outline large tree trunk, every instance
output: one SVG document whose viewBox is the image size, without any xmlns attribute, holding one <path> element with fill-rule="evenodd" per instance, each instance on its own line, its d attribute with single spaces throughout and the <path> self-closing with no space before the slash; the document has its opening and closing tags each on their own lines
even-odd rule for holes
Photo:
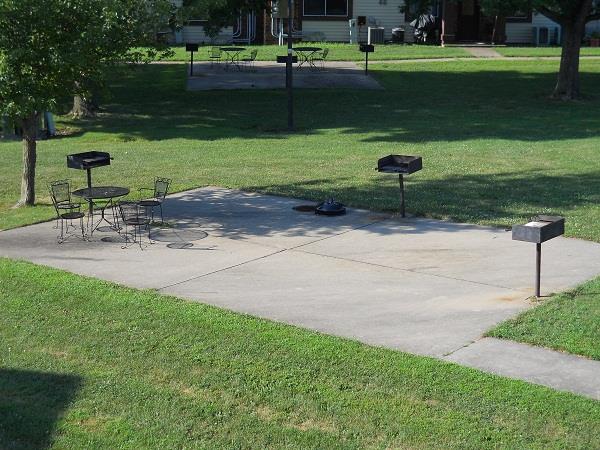
<svg viewBox="0 0 600 450">
<path fill-rule="evenodd" d="M 585 32 L 585 28 L 587 17 L 591 10 L 592 4 L 592 0 L 584 0 L 582 6 L 573 17 L 570 18 L 563 23 L 563 40 L 561 60 L 557 83 L 553 93 L 554 98 L 566 100 L 572 100 L 578 98 L 580 94 L 579 71 L 581 45 Z"/>
<path fill-rule="evenodd" d="M 83 118 L 96 116 L 95 115 L 97 108 L 97 104 L 93 100 L 81 95 L 74 95 L 73 106 L 70 112 L 71 115 L 76 118 Z"/>
<path fill-rule="evenodd" d="M 86 85 L 86 89 L 82 89 L 83 85 L 76 81 L 75 88 L 76 95 L 75 93 L 73 100 L 73 106 L 70 112 L 71 115 L 76 118 L 85 118 L 94 116 L 99 108 L 98 99 L 94 89 Z"/>
<path fill-rule="evenodd" d="M 36 157 L 36 146 L 37 136 L 38 114 L 34 114 L 22 120 L 23 136 L 23 166 L 21 186 L 21 196 L 19 201 L 16 206 L 29 205 L 34 205 L 35 201 L 35 179 Z"/>
</svg>

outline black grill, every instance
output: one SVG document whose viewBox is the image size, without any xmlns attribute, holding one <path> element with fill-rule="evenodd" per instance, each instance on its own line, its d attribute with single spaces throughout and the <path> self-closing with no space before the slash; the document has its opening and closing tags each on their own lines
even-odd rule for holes
<svg viewBox="0 0 600 450">
<path fill-rule="evenodd" d="M 404 176 L 418 171 L 422 169 L 422 157 L 418 156 L 396 155 L 389 155 L 379 159 L 377 168 L 378 172 L 387 173 L 399 174 L 400 198 L 400 211 L 403 218 L 405 217 L 405 205 Z"/>
<path fill-rule="evenodd" d="M 378 165 L 377 169 L 379 172 L 390 173 L 411 174 L 422 169 L 422 157 L 418 156 L 390 155 L 378 160 Z"/>
<path fill-rule="evenodd" d="M 87 171 L 87 185 L 90 193 L 92 191 L 92 184 L 91 169 L 104 166 L 110 165 L 111 158 L 109 152 L 92 151 L 67 155 L 67 167 Z M 93 216 L 93 203 L 92 199 L 88 199 L 89 207 L 89 211 L 90 217 Z"/>
<path fill-rule="evenodd" d="M 70 168 L 83 170 L 87 170 L 98 167 L 110 165 L 110 154 L 106 152 L 93 151 L 67 155 L 67 167 Z"/>
</svg>

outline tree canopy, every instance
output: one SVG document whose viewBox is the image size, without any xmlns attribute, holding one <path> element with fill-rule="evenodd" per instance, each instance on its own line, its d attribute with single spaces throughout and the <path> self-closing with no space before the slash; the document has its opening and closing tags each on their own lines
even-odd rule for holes
<svg viewBox="0 0 600 450">
<path fill-rule="evenodd" d="M 232 25 L 240 14 L 252 11 L 259 11 L 269 7 L 269 0 L 184 0 L 180 12 L 180 18 L 184 21 L 191 18 L 201 19 L 205 20 L 204 30 L 208 36 L 215 36 L 223 28 Z"/>
<path fill-rule="evenodd" d="M 508 16 L 515 11 L 533 9 L 543 14 L 562 26 L 562 53 L 558 79 L 553 94 L 554 98 L 567 99 L 574 99 L 580 96 L 579 75 L 580 48 L 585 34 L 585 25 L 590 21 L 600 19 L 600 0 L 480 0 L 481 11 L 490 16 Z M 419 14 L 425 13 L 440 0 L 406 0 L 405 7 Z M 456 3 L 460 0 L 446 0 L 446 3 Z"/>
<path fill-rule="evenodd" d="M 108 67 L 128 62 L 138 62 L 153 58 L 158 51 L 156 35 L 160 29 L 164 29 L 173 10 L 173 4 L 168 0 L 0 0 L 0 115 L 8 115 L 23 128 L 24 154 L 24 167 L 20 204 L 33 204 L 35 197 L 34 189 L 37 129 L 37 121 L 41 112 L 54 110 L 60 100 L 85 89 L 90 81 L 101 82 Z M 151 50 L 142 49 L 149 45 Z"/>
</svg>

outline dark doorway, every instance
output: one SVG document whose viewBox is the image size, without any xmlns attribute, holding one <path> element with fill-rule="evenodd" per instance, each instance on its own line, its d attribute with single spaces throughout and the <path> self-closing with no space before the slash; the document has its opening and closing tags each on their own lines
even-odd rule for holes
<svg viewBox="0 0 600 450">
<path fill-rule="evenodd" d="M 458 15 L 458 23 L 457 38 L 461 41 L 477 41 L 479 37 L 480 8 L 478 0 L 463 0 L 459 2 Z"/>
</svg>

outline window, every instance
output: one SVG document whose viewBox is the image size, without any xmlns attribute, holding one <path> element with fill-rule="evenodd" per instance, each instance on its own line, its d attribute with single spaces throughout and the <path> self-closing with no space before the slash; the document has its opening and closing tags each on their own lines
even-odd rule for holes
<svg viewBox="0 0 600 450">
<path fill-rule="evenodd" d="M 527 11 L 523 10 L 517 10 L 512 14 L 506 17 L 506 21 L 509 22 L 531 22 L 532 18 L 532 14 L 531 10 Z"/>
<path fill-rule="evenodd" d="M 348 17 L 348 0 L 303 0 L 303 16 L 337 16 Z"/>
</svg>

